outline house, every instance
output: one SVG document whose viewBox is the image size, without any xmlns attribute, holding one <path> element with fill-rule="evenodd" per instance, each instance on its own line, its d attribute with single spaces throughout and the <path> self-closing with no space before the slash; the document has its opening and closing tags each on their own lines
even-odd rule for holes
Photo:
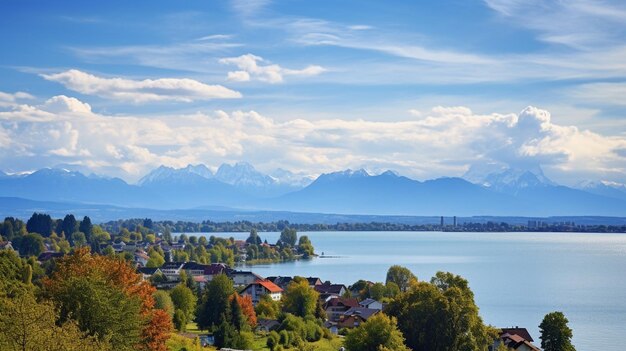
<svg viewBox="0 0 626 351">
<path fill-rule="evenodd" d="M 260 280 L 247 285 L 241 292 L 241 295 L 247 295 L 251 296 L 252 301 L 255 306 L 257 305 L 263 295 L 269 295 L 273 301 L 277 301 L 281 300 L 283 289 L 278 286 L 272 282 L 267 280 Z"/>
<path fill-rule="evenodd" d="M 280 287 L 284 290 L 286 289 L 288 285 L 293 279 L 292 277 L 284 276 L 271 276 L 266 278 L 266 280 L 272 281 L 272 282 Z"/>
<path fill-rule="evenodd" d="M 118 243 L 114 243 L 111 245 L 113 249 L 116 253 L 120 253 L 123 252 L 126 245 L 124 242 L 120 242 Z"/>
<path fill-rule="evenodd" d="M 10 241 L 0 241 L 0 250 L 11 250 L 15 251 L 16 250 L 12 248 L 14 247 L 12 246 Z"/>
<path fill-rule="evenodd" d="M 264 278 L 250 271 L 231 271 L 228 275 L 233 281 L 234 286 L 246 286 L 256 281 L 261 280 L 265 280 Z"/>
<path fill-rule="evenodd" d="M 321 285 L 322 285 L 322 282 L 320 278 L 318 277 L 308 277 L 304 278 L 308 281 L 310 287 L 313 288 L 316 286 Z"/>
<path fill-rule="evenodd" d="M 180 273 L 185 263 L 181 262 L 165 262 L 160 268 L 161 272 L 171 281 L 178 281 L 180 278 Z"/>
<path fill-rule="evenodd" d="M 149 259 L 149 257 L 145 251 L 141 250 L 138 250 L 134 252 L 134 262 L 139 265 L 143 267 L 145 267 Z"/>
<path fill-rule="evenodd" d="M 205 266 L 204 273 L 204 274 L 207 278 L 209 282 L 210 281 L 216 276 L 220 274 L 228 274 L 232 269 L 227 265 L 223 263 L 212 263 L 212 264 Z"/>
<path fill-rule="evenodd" d="M 360 307 L 357 298 L 332 297 L 322 305 L 322 307 L 326 313 L 329 321 L 336 322 L 340 320 L 340 316 L 350 309 L 356 307 Z"/>
<path fill-rule="evenodd" d="M 331 284 L 328 280 L 322 284 L 314 286 L 314 288 L 320 295 L 320 299 L 326 301 L 333 297 L 340 297 L 344 295 L 347 290 L 346 286 L 342 284 Z"/>
<path fill-rule="evenodd" d="M 269 332 L 276 329 L 280 326 L 280 324 L 277 320 L 269 319 L 258 319 L 257 321 L 257 325 L 256 330 L 259 331 L 268 333 Z"/>
<path fill-rule="evenodd" d="M 142 276 L 143 281 L 144 280 L 147 280 L 151 278 L 154 275 L 160 273 L 162 273 L 160 269 L 158 268 L 139 267 L 137 270 Z"/>
<path fill-rule="evenodd" d="M 493 345 L 489 347 L 489 351 L 496 350 L 501 345 L 499 344 L 504 344 L 508 349 L 520 351 L 540 351 L 540 349 L 532 343 L 533 339 L 528 332 L 526 328 L 513 327 L 515 328 L 502 328 L 499 338 L 495 340 Z"/>
<path fill-rule="evenodd" d="M 203 275 L 201 276 L 194 276 L 192 277 L 193 281 L 197 284 L 200 289 L 200 290 L 204 290 L 205 286 L 209 281 L 208 277 Z"/>
<path fill-rule="evenodd" d="M 372 316 L 382 311 L 378 310 L 370 309 L 362 307 L 353 307 L 348 310 L 341 315 L 339 321 L 337 322 L 337 326 L 339 329 L 346 328 L 353 328 L 357 327 L 366 321 Z"/>
<path fill-rule="evenodd" d="M 193 261 L 192 261 L 184 263 L 182 269 L 185 270 L 186 274 L 193 276 L 201 276 L 205 275 L 205 271 L 208 265 L 201 264 Z"/>
<path fill-rule="evenodd" d="M 380 302 L 371 298 L 368 298 L 364 300 L 360 302 L 359 301 L 359 306 L 371 309 L 383 310 L 383 304 Z"/>
</svg>

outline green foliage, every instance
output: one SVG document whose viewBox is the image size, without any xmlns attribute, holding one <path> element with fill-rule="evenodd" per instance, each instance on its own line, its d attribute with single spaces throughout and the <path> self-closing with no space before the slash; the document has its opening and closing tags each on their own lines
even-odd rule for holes
<svg viewBox="0 0 626 351">
<path fill-rule="evenodd" d="M 275 331 L 271 331 L 268 336 L 267 338 L 266 345 L 270 350 L 270 351 L 274 351 L 276 348 L 280 343 L 280 338 L 279 334 Z"/>
<path fill-rule="evenodd" d="M 43 236 L 47 237 L 51 235 L 53 231 L 53 222 L 50 215 L 44 214 L 34 213 L 31 217 L 27 222 L 26 226 L 26 230 L 31 233 L 37 233 Z"/>
<path fill-rule="evenodd" d="M 297 233 L 295 229 L 286 228 L 281 231 L 280 237 L 278 242 L 283 245 L 291 247 L 293 247 L 296 245 L 297 237 Z"/>
<path fill-rule="evenodd" d="M 483 323 L 478 314 L 478 309 L 473 300 L 473 294 L 469 288 L 466 280 L 458 276 L 446 273 L 438 273 L 431 283 L 420 282 L 412 284 L 406 291 L 401 293 L 392 301 L 388 305 L 385 311 L 388 314 L 397 318 L 399 328 L 403 333 L 406 339 L 406 345 L 415 351 L 482 350 L 491 344 L 493 340 L 489 330 Z"/>
<path fill-rule="evenodd" d="M 246 332 L 238 332 L 236 328 L 231 324 L 227 322 L 227 318 L 223 315 L 222 321 L 214 333 L 215 346 L 220 348 L 248 349 L 252 346 L 253 337 L 250 333 Z"/>
<path fill-rule="evenodd" d="M 78 229 L 78 231 L 84 233 L 84 234 L 86 238 L 87 242 L 91 242 L 92 238 L 93 230 L 93 226 L 91 220 L 88 216 L 85 216 L 81 222 L 80 223 Z"/>
<path fill-rule="evenodd" d="M 195 295 L 191 289 L 184 284 L 179 284 L 170 291 L 170 295 L 176 310 L 181 310 L 185 315 L 187 320 L 192 320 L 196 307 L 197 300 Z"/>
<path fill-rule="evenodd" d="M 348 332 L 344 342 L 347 351 L 378 351 L 382 348 L 387 350 L 402 351 L 409 350 L 404 343 L 404 338 L 402 334 L 398 329 L 396 320 L 392 316 L 391 318 L 382 313 L 370 317 L 367 321 L 356 328 Z"/>
<path fill-rule="evenodd" d="M 255 309 L 256 314 L 259 318 L 274 319 L 278 318 L 280 311 L 280 306 L 278 302 L 273 300 L 269 295 L 262 295 Z"/>
<path fill-rule="evenodd" d="M 26 290 L 28 289 L 28 285 L 24 283 L 24 272 L 26 265 L 14 251 L 10 250 L 0 250 L 0 298 L 7 296 L 13 296 L 20 291 Z"/>
<path fill-rule="evenodd" d="M 207 284 L 203 293 L 201 300 L 201 302 L 196 311 L 196 321 L 199 328 L 205 330 L 219 325 L 222 321 L 221 316 L 226 313 L 230 306 L 229 298 L 234 292 L 233 283 L 225 274 L 220 274 L 213 278 L 211 282 Z"/>
<path fill-rule="evenodd" d="M 316 308 L 316 305 L 319 295 L 316 291 L 309 287 L 308 282 L 304 279 L 299 280 L 295 279 L 288 285 L 282 297 L 283 311 L 301 317 L 314 316 Z"/>
<path fill-rule="evenodd" d="M 75 276 L 68 279 L 50 296 L 60 311 L 59 320 L 63 323 L 72 319 L 76 321 L 79 328 L 90 335 L 96 336 L 100 340 L 110 340 L 112 347 L 117 350 L 133 350 L 135 345 L 139 343 L 143 320 L 140 314 L 141 302 L 138 298 L 132 298 L 127 296 L 120 290 L 112 286 L 100 277 L 87 275 L 89 276 Z"/>
<path fill-rule="evenodd" d="M 314 255 L 314 248 L 308 236 L 301 236 L 298 243 L 298 253 L 302 254 L 305 258 L 309 258 L 309 257 Z"/>
<path fill-rule="evenodd" d="M 150 255 L 149 253 L 149 258 L 146 264 L 146 267 L 155 268 L 161 267 L 165 262 L 165 260 L 157 251 L 151 250 Z"/>
<path fill-rule="evenodd" d="M 80 331 L 77 325 L 71 320 L 60 325 L 56 323 L 57 318 L 56 311 L 52 303 L 48 302 L 38 303 L 30 292 L 24 292 L 13 298 L 0 298 L 0 349 L 8 351 L 28 350 L 33 351 L 80 351 L 89 350 L 98 351 L 113 350 L 106 340 L 99 340 Z"/>
<path fill-rule="evenodd" d="M 386 287 L 382 283 L 378 282 L 369 287 L 369 296 L 373 299 L 380 301 L 385 295 L 386 291 Z"/>
<path fill-rule="evenodd" d="M 16 247 L 19 251 L 21 256 L 37 256 L 46 249 L 45 248 L 43 239 L 41 235 L 36 233 L 30 233 L 25 235 L 17 237 L 14 241 Z"/>
<path fill-rule="evenodd" d="M 181 309 L 176 309 L 176 310 L 173 317 L 173 322 L 174 326 L 178 331 L 182 332 L 186 331 L 186 327 L 188 319 L 184 311 L 180 310 Z"/>
<path fill-rule="evenodd" d="M 539 326 L 541 335 L 541 347 L 546 351 L 575 351 L 575 349 L 571 342 L 573 334 L 572 330 L 568 326 L 568 320 L 562 312 L 555 311 L 547 314 L 544 318 Z"/>
<path fill-rule="evenodd" d="M 389 268 L 386 278 L 386 283 L 393 282 L 399 287 L 401 291 L 406 291 L 410 285 L 411 281 L 417 281 L 417 277 L 407 268 L 398 265 L 394 265 Z"/>
<path fill-rule="evenodd" d="M 155 308 L 165 310 L 172 318 L 174 315 L 175 307 L 173 303 L 169 293 L 162 290 L 158 290 L 153 293 L 153 295 L 155 302 Z"/>
</svg>

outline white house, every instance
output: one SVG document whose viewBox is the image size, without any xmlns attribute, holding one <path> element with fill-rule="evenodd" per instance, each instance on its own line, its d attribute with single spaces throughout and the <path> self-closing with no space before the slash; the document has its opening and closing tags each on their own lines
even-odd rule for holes
<svg viewBox="0 0 626 351">
<path fill-rule="evenodd" d="M 255 282 L 265 280 L 264 278 L 250 271 L 232 271 L 227 275 L 232 279 L 235 286 L 246 286 Z"/>
<path fill-rule="evenodd" d="M 269 295 L 273 301 L 278 301 L 281 299 L 283 290 L 278 286 L 270 281 L 266 280 L 260 280 L 247 285 L 242 291 L 240 295 L 247 295 L 251 296 L 252 301 L 255 306 L 257 305 L 263 295 Z"/>
<path fill-rule="evenodd" d="M 369 298 L 368 298 L 358 303 L 362 307 L 364 307 L 370 309 L 381 310 L 384 308 L 383 307 L 382 303 L 376 300 Z"/>
</svg>

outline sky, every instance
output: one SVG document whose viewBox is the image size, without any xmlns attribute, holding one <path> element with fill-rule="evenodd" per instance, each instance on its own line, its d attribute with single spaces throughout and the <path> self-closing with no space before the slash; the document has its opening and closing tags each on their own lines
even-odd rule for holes
<svg viewBox="0 0 626 351">
<path fill-rule="evenodd" d="M 265 0 L 163 1 L 108 1 L 104 2 L 7 0 L 0 2 L 0 168 L 9 173 L 26 172 L 45 167 L 64 167 L 134 181 L 158 165 L 177 167 L 202 163 L 214 169 L 222 163 L 245 161 L 266 172 L 279 168 L 310 175 L 350 168 L 365 168 L 374 173 L 389 169 L 418 180 L 447 176 L 461 176 L 472 166 L 531 168 L 541 167 L 550 179 L 569 186 L 588 179 L 626 183 L 626 5 L 623 1 L 593 0 L 550 1 L 546 0 L 348 1 Z"/>
</svg>

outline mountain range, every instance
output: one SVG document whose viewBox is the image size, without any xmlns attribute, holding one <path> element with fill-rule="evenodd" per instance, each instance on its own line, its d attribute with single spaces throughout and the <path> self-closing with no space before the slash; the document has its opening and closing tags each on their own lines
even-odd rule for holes
<svg viewBox="0 0 626 351">
<path fill-rule="evenodd" d="M 122 213 L 127 209 L 181 210 L 233 209 L 249 211 L 280 211 L 337 214 L 424 216 L 576 216 L 626 216 L 626 186 L 605 182 L 585 182 L 575 188 L 558 185 L 546 177 L 540 168 L 518 169 L 503 167 L 471 168 L 463 178 L 441 178 L 424 181 L 418 181 L 387 171 L 373 176 L 364 170 L 347 170 L 324 174 L 314 178 L 281 169 L 266 175 L 249 164 L 240 162 L 233 165 L 223 164 L 214 172 L 204 165 L 192 165 L 178 169 L 161 166 L 148 173 L 136 184 L 130 184 L 119 178 L 109 178 L 61 169 L 41 169 L 30 174 L 12 175 L 0 172 L 0 197 L 4 197 L 3 214 L 10 215 L 10 201 L 30 200 L 45 203 L 68 203 L 93 206 L 111 205 Z"/>
</svg>

